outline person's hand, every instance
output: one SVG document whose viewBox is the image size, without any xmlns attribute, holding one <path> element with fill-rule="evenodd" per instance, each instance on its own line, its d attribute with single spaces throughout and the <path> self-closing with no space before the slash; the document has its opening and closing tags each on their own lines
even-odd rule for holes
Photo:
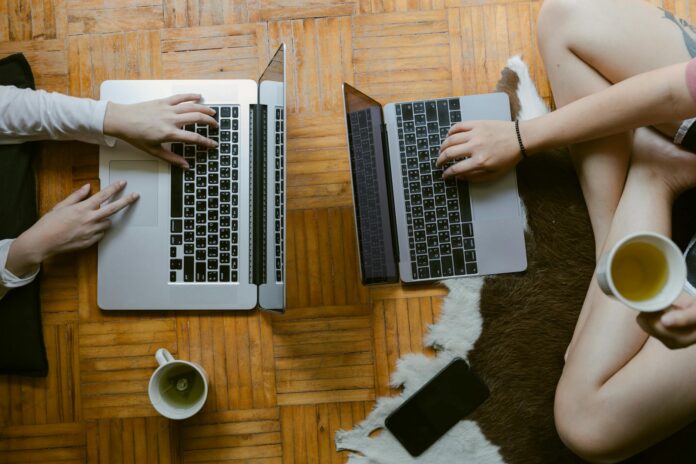
<svg viewBox="0 0 696 464">
<path fill-rule="evenodd" d="M 514 123 L 505 121 L 468 121 L 455 124 L 449 131 L 447 136 L 440 149 L 440 155 L 437 160 L 437 166 L 442 166 L 455 162 L 445 170 L 443 174 L 444 179 L 453 177 L 476 182 L 492 180 L 504 174 L 514 167 L 522 158 L 516 134 Z"/>
<path fill-rule="evenodd" d="M 109 102 L 107 108 L 104 120 L 104 133 L 119 138 L 144 151 L 165 161 L 185 168 L 189 168 L 188 164 L 183 157 L 164 148 L 161 144 L 169 142 L 180 142 L 199 145 L 209 148 L 213 148 L 217 146 L 216 142 L 193 132 L 186 131 L 182 129 L 185 125 L 194 124 L 205 124 L 215 127 L 219 125 L 212 116 L 216 113 L 211 109 L 203 105 L 195 103 L 201 99 L 201 94 L 181 94 L 161 99 L 133 104 L 120 104 Z"/>
<path fill-rule="evenodd" d="M 43 260 L 53 255 L 86 248 L 91 246 L 101 239 L 111 224 L 109 217 L 135 202 L 140 196 L 136 193 L 131 193 L 102 207 L 101 205 L 123 189 L 126 184 L 125 179 L 114 183 L 87 199 L 91 188 L 88 184 L 74 192 L 58 204 L 12 243 L 7 257 L 6 268 L 17 276 L 27 275 L 34 271 Z"/>
<path fill-rule="evenodd" d="M 673 349 L 683 348 L 696 343 L 696 296 L 681 296 L 669 309 L 655 313 L 641 313 L 637 318 L 638 324 L 649 334 L 660 340 L 667 347 Z"/>
</svg>

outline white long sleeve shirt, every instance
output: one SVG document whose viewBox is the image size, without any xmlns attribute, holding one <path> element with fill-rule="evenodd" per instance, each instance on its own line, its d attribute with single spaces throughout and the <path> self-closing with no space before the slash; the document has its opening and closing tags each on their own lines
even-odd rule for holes
<svg viewBox="0 0 696 464">
<path fill-rule="evenodd" d="M 48 139 L 57 140 L 77 140 L 90 143 L 113 145 L 113 139 L 103 134 L 103 124 L 108 102 L 67 96 L 56 93 L 48 93 L 42 90 L 20 89 L 13 86 L 0 86 L 0 144 L 16 144 L 28 141 Z M 17 277 L 6 269 L 7 256 L 13 239 L 0 240 L 0 299 L 11 289 L 25 285 L 34 280 L 38 271 L 29 276 Z M 7 218 L 0 218 L 1 222 Z"/>
</svg>

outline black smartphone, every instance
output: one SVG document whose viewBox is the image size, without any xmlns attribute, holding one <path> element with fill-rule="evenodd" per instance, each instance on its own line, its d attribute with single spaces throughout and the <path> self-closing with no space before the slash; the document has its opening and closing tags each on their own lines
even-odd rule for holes
<svg viewBox="0 0 696 464">
<path fill-rule="evenodd" d="M 389 415 L 385 422 L 386 427 L 398 440 L 412 456 L 419 456 L 459 421 L 472 412 L 489 396 L 489 389 L 463 359 L 456 358 L 410 397 L 396 410 Z"/>
</svg>

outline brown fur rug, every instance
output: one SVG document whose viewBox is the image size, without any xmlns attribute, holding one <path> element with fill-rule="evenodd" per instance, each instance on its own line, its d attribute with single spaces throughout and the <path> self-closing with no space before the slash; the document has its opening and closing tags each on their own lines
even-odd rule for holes
<svg viewBox="0 0 696 464">
<path fill-rule="evenodd" d="M 561 442 L 554 428 L 553 405 L 555 388 L 563 367 L 563 356 L 572 334 L 595 265 L 593 236 L 584 200 L 567 150 L 533 156 L 518 165 L 519 190 L 527 209 L 530 233 L 527 237 L 528 271 L 522 274 L 498 276 L 486 279 L 481 294 L 482 333 L 469 357 L 470 362 L 485 380 L 491 391 L 491 396 L 473 417 L 487 438 L 500 448 L 500 453 L 508 464 L 569 463 L 581 462 Z M 696 463 L 696 422 L 661 443 L 628 461 L 632 463 Z M 696 229 L 696 191 L 691 190 L 675 204 L 674 239 L 682 248 Z M 511 96 L 514 115 L 521 109 L 516 96 L 517 76 L 506 68 L 498 88 Z"/>
</svg>

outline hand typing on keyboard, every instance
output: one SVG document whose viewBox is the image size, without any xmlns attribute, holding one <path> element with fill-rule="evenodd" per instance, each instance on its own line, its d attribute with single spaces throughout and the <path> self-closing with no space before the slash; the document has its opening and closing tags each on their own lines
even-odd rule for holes
<svg viewBox="0 0 696 464">
<path fill-rule="evenodd" d="M 451 164 L 443 173 L 443 177 L 448 178 L 454 177 L 470 181 L 481 182 L 492 180 L 506 173 L 516 165 L 522 158 L 518 142 L 514 123 L 507 121 L 468 121 L 458 123 L 452 126 L 440 148 L 440 153 L 436 163 L 438 167 Z"/>
<path fill-rule="evenodd" d="M 164 148 L 162 144 L 169 142 L 180 142 L 198 145 L 209 148 L 217 147 L 217 142 L 193 132 L 182 130 L 184 126 L 192 124 L 201 124 L 218 127 L 217 121 L 212 117 L 215 113 L 210 107 L 195 103 L 200 100 L 201 95 L 195 94 L 181 94 L 162 99 L 133 104 L 118 104 L 109 102 L 105 116 L 103 128 L 106 135 L 117 137 L 150 154 L 172 164 L 185 168 L 190 167 L 184 158 Z"/>
</svg>

